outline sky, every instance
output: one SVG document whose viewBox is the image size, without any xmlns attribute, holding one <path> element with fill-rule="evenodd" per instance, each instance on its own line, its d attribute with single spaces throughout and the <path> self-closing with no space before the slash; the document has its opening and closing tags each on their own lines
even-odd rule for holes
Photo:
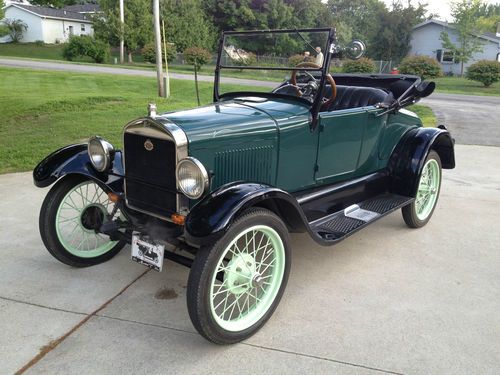
<svg viewBox="0 0 500 375">
<path fill-rule="evenodd" d="M 439 14 L 438 20 L 441 20 L 451 22 L 452 18 L 450 15 L 450 11 L 449 0 L 422 0 L 421 2 L 429 4 L 427 8 L 431 13 L 435 13 Z M 500 3 L 500 0 L 483 0 L 484 3 L 491 4 Z M 392 4 L 392 0 L 382 0 L 389 6 Z M 419 0 L 414 0 L 411 2 L 417 4 Z M 402 1 L 405 3 L 405 0 Z"/>
</svg>

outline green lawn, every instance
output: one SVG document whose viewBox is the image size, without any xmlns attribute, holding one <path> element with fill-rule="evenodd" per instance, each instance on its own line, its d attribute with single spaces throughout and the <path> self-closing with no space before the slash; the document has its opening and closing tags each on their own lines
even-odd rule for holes
<svg viewBox="0 0 500 375">
<path fill-rule="evenodd" d="M 463 94 L 474 95 L 487 95 L 500 96 L 500 82 L 495 83 L 488 88 L 485 88 L 484 85 L 478 82 L 469 80 L 465 78 L 455 77 L 440 77 L 442 78 L 430 79 L 436 82 L 436 92 L 449 93 Z"/>
<path fill-rule="evenodd" d="M 161 99 L 156 96 L 156 80 L 152 78 L 61 72 L 39 71 L 0 67 L 0 140 L 0 173 L 30 170 L 45 156 L 56 149 L 68 144 L 85 141 L 91 135 L 99 134 L 121 148 L 121 131 L 124 124 L 133 119 L 147 114 L 147 102 L 155 101 L 160 112 L 196 106 L 194 81 L 171 80 L 171 99 Z M 212 84 L 200 83 L 202 103 L 209 103 L 212 99 Z M 233 90 L 243 90 L 243 87 L 233 86 Z"/>
<path fill-rule="evenodd" d="M 408 108 L 408 109 L 416 113 L 421 119 L 425 127 L 435 127 L 437 124 L 437 119 L 430 107 L 423 105 L 413 105 L 409 107 Z"/>
<path fill-rule="evenodd" d="M 147 113 L 147 103 L 153 101 L 157 104 L 159 111 L 167 111 L 196 106 L 194 82 L 184 80 L 171 80 L 172 97 L 168 100 L 156 97 L 156 80 L 151 78 L 98 74 L 81 74 L 65 72 L 42 71 L 0 67 L 0 128 L 0 173 L 31 170 L 43 157 L 58 148 L 72 143 L 85 142 L 89 136 L 99 134 L 121 148 L 121 128 L 129 121 Z M 435 118 L 429 108 L 422 106 L 412 106 L 410 109 L 422 115 L 425 125 L 435 124 Z M 200 83 L 202 103 L 209 103 L 212 99 L 212 84 Z M 248 86 L 225 85 L 229 90 L 248 90 Z M 252 90 L 268 90 L 261 87 L 253 87 Z"/>
</svg>

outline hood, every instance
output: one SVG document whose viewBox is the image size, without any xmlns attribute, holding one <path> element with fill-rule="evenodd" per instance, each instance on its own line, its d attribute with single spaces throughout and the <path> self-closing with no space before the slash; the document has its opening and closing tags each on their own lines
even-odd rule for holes
<svg viewBox="0 0 500 375">
<path fill-rule="evenodd" d="M 164 113 L 156 118 L 159 120 L 164 119 L 181 127 L 187 136 L 190 149 L 195 149 L 207 146 L 206 143 L 212 142 L 216 139 L 221 143 L 226 138 L 233 146 L 237 143 L 247 143 L 276 137 L 280 123 L 298 115 L 308 114 L 308 107 L 303 104 L 282 99 L 273 99 L 258 97 L 242 97 L 226 101 L 223 101 L 202 107 L 174 112 Z"/>
</svg>

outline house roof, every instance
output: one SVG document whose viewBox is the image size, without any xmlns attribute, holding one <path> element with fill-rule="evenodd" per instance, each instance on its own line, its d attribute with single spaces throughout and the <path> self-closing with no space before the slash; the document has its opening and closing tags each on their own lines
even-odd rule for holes
<svg viewBox="0 0 500 375">
<path fill-rule="evenodd" d="M 80 13 L 96 13 L 100 11 L 100 6 L 97 4 L 82 4 L 80 5 L 72 5 L 64 7 L 63 10 Z"/>
<path fill-rule="evenodd" d="M 413 27 L 413 30 L 426 26 L 430 24 L 436 24 L 445 28 L 451 29 L 455 29 L 454 25 L 446 22 L 434 19 L 430 19 L 418 24 Z M 477 37 L 497 43 L 500 43 L 500 37 L 497 37 L 495 33 L 491 33 L 487 32 L 482 34 L 477 35 Z"/>
<path fill-rule="evenodd" d="M 60 19 L 67 20 L 75 20 L 86 23 L 92 23 L 89 17 L 83 14 L 62 9 L 58 9 L 46 7 L 27 5 L 21 4 L 17 4 L 12 3 L 7 7 L 15 7 L 36 15 L 42 18 Z"/>
</svg>

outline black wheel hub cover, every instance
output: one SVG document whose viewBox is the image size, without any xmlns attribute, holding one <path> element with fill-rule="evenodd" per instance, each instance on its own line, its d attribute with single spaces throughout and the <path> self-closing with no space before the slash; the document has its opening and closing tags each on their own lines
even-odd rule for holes
<svg viewBox="0 0 500 375">
<path fill-rule="evenodd" d="M 104 221 L 104 212 L 100 207 L 96 206 L 88 206 L 83 210 L 81 217 L 81 222 L 84 228 L 91 230 L 99 230 L 102 225 Z"/>
</svg>

